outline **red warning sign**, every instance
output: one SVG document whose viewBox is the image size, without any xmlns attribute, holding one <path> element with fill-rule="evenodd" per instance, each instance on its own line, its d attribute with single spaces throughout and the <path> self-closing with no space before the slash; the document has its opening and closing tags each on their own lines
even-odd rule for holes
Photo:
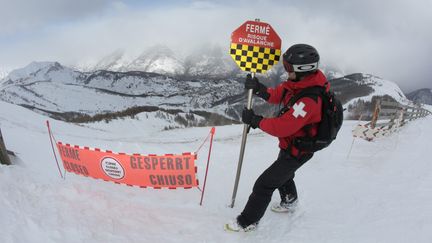
<svg viewBox="0 0 432 243">
<path fill-rule="evenodd" d="M 114 182 L 143 187 L 166 188 L 176 188 L 180 187 L 185 188 L 197 187 L 198 183 L 196 176 L 197 170 L 195 166 L 196 154 L 192 153 L 185 153 L 178 155 L 169 154 L 163 155 L 146 155 L 136 154 L 130 155 L 123 153 L 115 153 L 111 151 L 105 151 L 98 149 L 92 149 L 87 147 L 73 146 L 58 142 L 57 147 L 62 159 L 64 167 L 68 172 L 72 172 L 81 175 Z"/>
<path fill-rule="evenodd" d="M 234 31 L 231 36 L 231 43 L 248 45 L 274 49 L 281 49 L 281 39 L 275 31 L 270 24 L 262 22 L 252 21 L 247 21 Z"/>
<path fill-rule="evenodd" d="M 233 59 L 241 70 L 254 73 L 263 73 L 269 70 L 273 66 L 277 64 L 281 55 L 281 39 L 270 25 L 266 23 L 257 21 L 247 21 L 243 24 L 232 33 L 231 38 L 230 54 Z"/>
</svg>

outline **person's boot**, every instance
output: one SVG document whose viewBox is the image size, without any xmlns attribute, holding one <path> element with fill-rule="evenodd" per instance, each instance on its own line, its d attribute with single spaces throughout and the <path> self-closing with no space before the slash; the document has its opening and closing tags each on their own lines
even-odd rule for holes
<svg viewBox="0 0 432 243">
<path fill-rule="evenodd" d="M 248 232 L 256 230 L 257 226 L 258 226 L 258 222 L 247 225 L 245 225 L 240 222 L 239 221 L 237 217 L 236 219 L 231 221 L 223 226 L 226 231 L 235 232 Z"/>
<path fill-rule="evenodd" d="M 298 201 L 297 197 L 289 195 L 287 195 L 281 202 L 276 204 L 272 205 L 271 209 L 273 212 L 282 213 L 287 213 L 294 212 L 296 207 L 297 207 Z"/>
</svg>

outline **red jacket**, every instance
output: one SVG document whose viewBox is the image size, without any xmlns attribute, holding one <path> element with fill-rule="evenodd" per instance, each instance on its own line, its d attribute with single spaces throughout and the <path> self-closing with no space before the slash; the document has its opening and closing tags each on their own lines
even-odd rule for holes
<svg viewBox="0 0 432 243">
<path fill-rule="evenodd" d="M 311 135 L 313 136 L 317 134 L 317 126 L 321 119 L 321 113 L 322 102 L 320 96 L 316 102 L 313 98 L 307 97 L 303 97 L 298 100 L 291 108 L 282 115 L 278 117 L 261 119 L 259 126 L 263 131 L 271 135 L 279 138 L 279 147 L 282 149 L 287 149 L 294 138 L 301 137 L 306 135 L 305 131 L 302 129 L 305 125 L 312 124 Z M 283 89 L 287 90 L 283 101 L 283 105 L 287 104 L 293 95 L 297 94 L 301 90 L 308 87 L 317 86 L 326 86 L 328 92 L 330 85 L 322 72 L 319 70 L 315 73 L 307 76 L 302 80 L 298 82 L 295 82 L 288 80 L 273 88 L 268 88 L 267 90 L 270 95 L 268 102 L 275 104 L 280 104 L 283 94 Z M 291 149 L 291 154 L 295 156 L 299 155 L 299 150 L 293 146 Z"/>
</svg>

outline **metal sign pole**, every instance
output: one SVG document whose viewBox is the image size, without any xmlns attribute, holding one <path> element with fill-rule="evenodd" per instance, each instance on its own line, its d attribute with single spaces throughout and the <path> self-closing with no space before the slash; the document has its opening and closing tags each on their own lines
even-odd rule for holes
<svg viewBox="0 0 432 243">
<path fill-rule="evenodd" d="M 262 22 L 258 19 L 254 21 L 246 21 L 239 27 L 232 32 L 231 37 L 230 54 L 233 59 L 241 70 L 251 73 L 252 78 L 255 78 L 255 73 L 263 73 L 265 72 L 278 63 L 281 55 L 281 39 L 269 24 Z M 245 124 L 243 130 L 240 152 L 236 176 L 232 199 L 230 207 L 234 207 L 237 190 L 238 189 L 246 142 L 250 126 Z M 252 101 L 253 89 L 248 89 L 247 109 L 252 109 Z M 266 42 L 261 42 L 264 38 Z"/>
<path fill-rule="evenodd" d="M 249 125 L 245 124 L 244 125 L 242 137 L 240 152 L 237 170 L 234 188 L 233 190 L 232 199 L 230 207 L 233 208 L 234 206 L 240 177 L 241 171 L 244 155 L 247 137 L 247 136 L 249 129 Z M 249 88 L 248 92 L 247 109 L 251 109 L 252 107 L 252 102 L 253 90 Z M 252 78 L 254 78 L 256 73 L 252 73 Z"/>
</svg>

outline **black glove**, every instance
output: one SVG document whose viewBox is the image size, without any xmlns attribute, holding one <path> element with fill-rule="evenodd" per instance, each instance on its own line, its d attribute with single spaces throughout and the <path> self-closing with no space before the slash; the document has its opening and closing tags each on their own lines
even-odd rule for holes
<svg viewBox="0 0 432 243">
<path fill-rule="evenodd" d="M 250 125 L 254 129 L 259 127 L 259 124 L 263 118 L 262 116 L 256 115 L 255 115 L 253 110 L 251 109 L 244 108 L 242 114 L 242 119 L 243 123 Z"/>
<path fill-rule="evenodd" d="M 266 100 L 270 97 L 270 95 L 267 91 L 267 87 L 259 82 L 259 80 L 255 77 L 252 78 L 251 74 L 248 74 L 246 78 L 245 85 L 245 89 L 247 90 L 252 89 L 254 94 Z"/>
</svg>

